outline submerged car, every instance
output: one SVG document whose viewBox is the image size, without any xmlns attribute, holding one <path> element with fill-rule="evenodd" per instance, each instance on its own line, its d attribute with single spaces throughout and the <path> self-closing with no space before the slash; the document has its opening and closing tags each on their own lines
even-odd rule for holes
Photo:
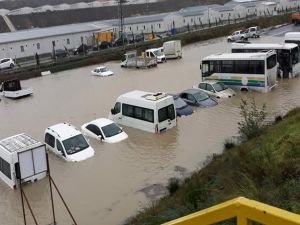
<svg viewBox="0 0 300 225">
<path fill-rule="evenodd" d="M 100 76 L 104 77 L 113 75 L 114 73 L 111 71 L 105 66 L 101 66 L 99 67 L 98 67 L 92 71 L 90 72 L 94 75 Z"/>
<path fill-rule="evenodd" d="M 188 104 L 193 106 L 204 107 L 210 107 L 214 106 L 218 104 L 217 101 L 211 98 L 210 97 L 207 93 L 199 89 L 187 89 L 179 94 L 180 97 Z"/>
<path fill-rule="evenodd" d="M 177 95 L 170 94 L 173 96 L 173 97 L 175 105 L 176 111 L 178 117 L 191 115 L 193 112 L 193 110 L 191 106 L 187 104 L 184 100 Z"/>
<path fill-rule="evenodd" d="M 195 85 L 192 87 L 197 89 L 197 88 L 202 90 L 208 94 L 214 97 L 219 98 L 230 98 L 233 96 L 235 96 L 235 92 L 230 88 L 229 88 L 221 82 L 212 80 L 209 81 L 205 81 L 201 82 L 197 85 Z"/>
<path fill-rule="evenodd" d="M 87 136 L 100 140 L 107 143 L 116 143 L 124 140 L 128 138 L 128 135 L 116 124 L 112 121 L 108 119 L 104 118 L 100 118 L 95 120 L 94 120 L 85 124 L 81 126 L 82 133 L 86 135 Z"/>
</svg>

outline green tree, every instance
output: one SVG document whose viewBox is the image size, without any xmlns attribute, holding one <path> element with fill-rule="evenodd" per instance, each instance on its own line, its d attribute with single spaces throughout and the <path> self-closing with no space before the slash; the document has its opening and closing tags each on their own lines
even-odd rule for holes
<svg viewBox="0 0 300 225">
<path fill-rule="evenodd" d="M 242 118 L 242 121 L 238 123 L 238 127 L 241 140 L 244 141 L 259 136 L 262 132 L 265 126 L 265 121 L 267 113 L 266 111 L 266 107 L 265 103 L 260 109 L 257 105 L 253 97 L 251 101 L 249 104 L 246 100 L 242 99 L 241 98 L 240 110 L 240 114 Z"/>
</svg>

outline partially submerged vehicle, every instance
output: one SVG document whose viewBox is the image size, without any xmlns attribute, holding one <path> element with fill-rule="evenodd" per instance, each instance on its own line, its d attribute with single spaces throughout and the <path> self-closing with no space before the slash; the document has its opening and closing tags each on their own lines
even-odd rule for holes
<svg viewBox="0 0 300 225">
<path fill-rule="evenodd" d="M 8 98 L 12 98 L 14 99 L 24 97 L 33 94 L 33 89 L 31 88 L 22 88 L 21 85 L 20 80 L 16 79 L 15 80 L 11 80 L 2 82 L 0 86 L 0 95 L 1 95 Z"/>
<path fill-rule="evenodd" d="M 101 66 L 96 68 L 92 71 L 91 72 L 92 74 L 98 76 L 100 76 L 104 77 L 113 75 L 114 73 L 111 71 L 105 66 Z"/>
<path fill-rule="evenodd" d="M 17 177 L 23 182 L 21 183 L 34 182 L 41 179 L 45 177 L 47 172 L 46 149 L 44 144 L 26 134 L 23 133 L 16 135 L 0 140 L 0 178 L 10 187 L 14 189 L 17 187 L 18 183 Z M 21 171 L 16 171 L 19 169 Z"/>
<path fill-rule="evenodd" d="M 155 93 L 136 90 L 120 95 L 117 99 L 114 108 L 111 109 L 111 113 L 109 118 L 119 124 L 135 128 L 154 133 L 159 133 L 166 130 L 171 128 L 177 125 L 176 116 L 176 110 L 174 101 L 173 97 L 165 93 L 159 92 Z"/>
<path fill-rule="evenodd" d="M 200 89 L 205 92 L 209 95 L 218 98 L 230 98 L 233 96 L 235 96 L 235 92 L 230 88 L 229 88 L 221 82 L 220 81 L 212 80 L 208 80 L 201 82 L 197 85 L 194 85 L 193 88 L 198 89 L 196 88 Z"/>
<path fill-rule="evenodd" d="M 81 130 L 84 135 L 88 136 L 107 143 L 116 143 L 124 140 L 128 138 L 128 135 L 116 124 L 112 121 L 108 119 L 104 118 L 101 118 L 94 120 L 87 123 L 81 126 Z"/>
<path fill-rule="evenodd" d="M 157 60 L 155 56 L 151 57 L 139 56 L 138 57 L 137 51 L 130 51 L 125 53 L 123 60 L 122 58 L 121 67 L 131 68 L 129 67 L 142 68 L 148 68 L 157 66 Z"/>
<path fill-rule="evenodd" d="M 66 123 L 60 123 L 46 128 L 45 133 L 45 141 L 47 149 L 51 151 L 66 160 L 75 162 L 84 160 L 93 156 L 94 156 L 94 150 L 88 143 L 82 134 L 77 128 L 70 124 Z"/>
<path fill-rule="evenodd" d="M 148 58 L 156 58 L 158 63 L 161 63 L 166 62 L 166 58 L 165 56 L 163 47 L 159 47 L 161 48 L 155 48 L 146 50 L 145 53 L 145 57 Z"/>
<path fill-rule="evenodd" d="M 175 58 L 182 58 L 182 52 L 181 41 L 179 40 L 171 40 L 173 41 L 168 41 L 163 43 L 164 52 L 166 59 Z"/>
</svg>

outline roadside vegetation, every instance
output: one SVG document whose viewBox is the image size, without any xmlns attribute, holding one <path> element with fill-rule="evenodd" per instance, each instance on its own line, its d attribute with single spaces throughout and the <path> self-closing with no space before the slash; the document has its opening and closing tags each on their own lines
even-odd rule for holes
<svg viewBox="0 0 300 225">
<path fill-rule="evenodd" d="M 183 180 L 179 180 L 174 178 L 170 179 L 168 186 L 169 191 L 169 195 L 156 202 L 152 202 L 150 207 L 144 209 L 125 223 L 127 225 L 157 225 L 209 207 L 230 199 L 241 196 L 256 200 L 284 209 L 300 214 L 300 108 L 294 109 L 281 119 L 277 118 L 272 125 L 266 125 L 264 119 L 266 115 L 265 106 L 258 107 L 254 101 L 248 102 L 242 100 L 241 105 L 241 113 L 242 119 L 239 125 L 239 129 L 241 137 L 240 144 L 236 145 L 227 141 L 224 145 L 225 147 L 224 152 L 220 155 L 212 155 L 205 167 L 198 171 L 193 173 L 191 177 Z"/>
</svg>

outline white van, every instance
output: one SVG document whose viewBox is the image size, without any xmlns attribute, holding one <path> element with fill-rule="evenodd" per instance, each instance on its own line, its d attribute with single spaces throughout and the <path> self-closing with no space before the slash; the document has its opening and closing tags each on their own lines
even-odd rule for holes
<svg viewBox="0 0 300 225">
<path fill-rule="evenodd" d="M 61 123 L 48 127 L 45 131 L 45 142 L 48 150 L 49 150 L 68 161 L 81 161 L 91 157 L 94 155 L 94 150 L 88 143 L 80 131 L 72 125 L 67 123 Z"/>
<path fill-rule="evenodd" d="M 127 126 L 135 128 L 154 133 L 158 133 L 165 130 L 173 127 L 177 125 L 176 117 L 176 113 L 174 101 L 173 97 L 164 93 L 154 93 L 135 90 L 124 94 L 118 97 L 114 107 L 111 111 L 109 118 L 117 123 Z"/>
<path fill-rule="evenodd" d="M 149 49 L 145 51 L 145 57 L 148 58 L 155 58 L 157 59 L 157 63 L 161 63 L 166 62 L 166 58 L 162 47 L 161 48 L 157 48 Z"/>
<path fill-rule="evenodd" d="M 166 59 L 173 58 L 182 58 L 182 52 L 181 41 L 179 40 L 174 40 L 172 41 L 168 41 L 163 43 L 164 52 Z"/>
<path fill-rule="evenodd" d="M 46 176 L 47 167 L 46 152 L 45 144 L 42 143 L 23 133 L 6 138 L 0 141 L 0 178 L 6 183 L 13 189 L 17 187 L 18 180 L 16 179 L 17 175 L 17 168 L 20 168 L 20 175 L 19 179 L 21 179 L 22 183 L 27 182 L 33 182 L 41 179 Z"/>
</svg>

